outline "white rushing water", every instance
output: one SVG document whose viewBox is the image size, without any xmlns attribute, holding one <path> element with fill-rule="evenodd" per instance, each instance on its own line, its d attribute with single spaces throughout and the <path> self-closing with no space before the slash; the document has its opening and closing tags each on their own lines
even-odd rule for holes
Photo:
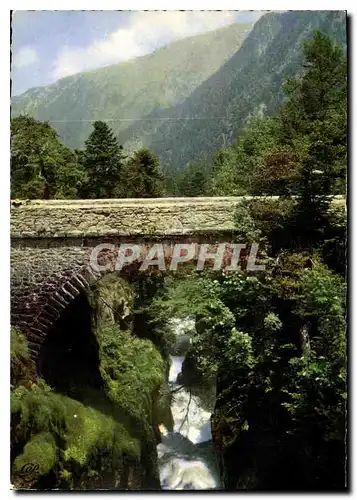
<svg viewBox="0 0 357 500">
<path fill-rule="evenodd" d="M 177 384 L 177 378 L 181 370 L 185 356 L 171 356 L 171 364 L 169 376 L 169 381 L 174 394 L 171 409 L 174 422 L 173 432 L 164 431 L 162 435 L 162 441 L 157 447 L 159 460 L 161 487 L 166 490 L 198 490 L 219 489 L 218 475 L 213 452 L 210 419 L 211 414 L 203 408 L 199 397 L 190 394 L 190 391 Z M 172 326 L 177 337 L 177 345 L 183 346 L 181 350 L 186 351 L 188 346 L 187 331 L 194 329 L 194 321 L 186 319 L 182 321 L 172 320 Z"/>
</svg>

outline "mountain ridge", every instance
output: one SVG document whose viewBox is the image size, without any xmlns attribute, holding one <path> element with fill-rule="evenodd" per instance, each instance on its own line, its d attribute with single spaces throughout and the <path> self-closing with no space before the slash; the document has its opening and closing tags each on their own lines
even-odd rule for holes
<svg viewBox="0 0 357 500">
<path fill-rule="evenodd" d="M 269 13 L 258 20 L 238 51 L 216 73 L 212 75 L 186 99 L 184 103 L 164 112 L 167 117 L 172 116 L 181 117 L 185 116 L 206 115 L 208 126 L 204 126 L 204 122 L 177 121 L 164 123 L 154 134 L 149 134 L 150 140 L 145 145 L 153 149 L 160 157 L 165 169 L 173 171 L 181 169 L 189 162 L 204 160 L 224 145 L 233 142 L 238 138 L 240 130 L 250 116 L 257 114 L 274 115 L 284 99 L 283 85 L 288 77 L 295 76 L 301 67 L 303 43 L 316 28 L 333 35 L 342 44 L 346 44 L 345 14 L 338 11 L 298 12 L 291 12 Z M 122 136 L 124 142 L 136 132 L 142 137 L 144 133 L 137 128 L 127 129 Z"/>
<path fill-rule="evenodd" d="M 153 53 L 112 66 L 67 77 L 54 84 L 59 87 L 60 95 L 53 94 L 53 88 L 42 87 L 45 98 L 39 93 L 27 91 L 21 98 L 13 100 L 13 115 L 26 112 L 38 120 L 47 120 L 55 127 L 66 144 L 71 147 L 81 147 L 90 133 L 90 122 L 96 119 L 107 120 L 128 153 L 143 146 L 151 148 L 158 156 L 165 171 L 179 171 L 189 162 L 209 159 L 219 148 L 236 140 L 242 128 L 250 116 L 260 114 L 274 115 L 284 99 L 283 85 L 287 78 L 296 75 L 300 68 L 303 43 L 316 29 L 326 32 L 342 44 L 346 44 L 346 13 L 341 11 L 286 11 L 267 13 L 253 24 L 235 24 L 196 36 L 177 41 L 158 49 Z M 101 110 L 103 114 L 94 116 L 94 109 Z M 63 81 L 74 83 L 63 87 Z M 122 68 L 118 78 L 118 67 Z M 82 121 L 76 122 L 79 115 Z"/>
<path fill-rule="evenodd" d="M 198 35 L 173 42 L 149 54 L 114 65 L 69 76 L 50 85 L 29 90 L 20 96 L 12 97 L 12 112 L 14 116 L 25 112 L 37 119 L 52 123 L 68 146 L 73 147 L 82 146 L 90 131 L 90 125 L 79 127 L 59 125 L 60 122 L 82 120 L 113 119 L 126 120 L 142 118 L 154 110 L 169 107 L 183 101 L 193 90 L 235 53 L 252 27 L 252 23 L 234 24 Z M 118 126 L 113 129 L 118 136 L 126 126 Z"/>
</svg>

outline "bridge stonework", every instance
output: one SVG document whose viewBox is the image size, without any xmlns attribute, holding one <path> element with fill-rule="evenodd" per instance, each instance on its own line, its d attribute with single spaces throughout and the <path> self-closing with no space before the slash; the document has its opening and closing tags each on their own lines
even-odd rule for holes
<svg viewBox="0 0 357 500">
<path fill-rule="evenodd" d="M 32 358 L 36 361 L 43 342 L 48 332 L 72 300 L 79 294 L 88 289 L 107 272 L 115 270 L 117 252 L 111 250 L 101 251 L 97 262 L 102 265 L 108 264 L 107 271 L 97 271 L 90 267 L 89 258 L 94 247 L 103 243 L 110 243 L 116 248 L 122 243 L 133 243 L 148 247 L 157 242 L 163 243 L 165 250 L 165 258 L 170 258 L 174 243 L 204 243 L 235 242 L 234 212 L 241 198 L 164 198 L 160 199 L 83 200 L 13 201 L 11 208 L 11 324 L 18 327 L 27 337 Z"/>
</svg>

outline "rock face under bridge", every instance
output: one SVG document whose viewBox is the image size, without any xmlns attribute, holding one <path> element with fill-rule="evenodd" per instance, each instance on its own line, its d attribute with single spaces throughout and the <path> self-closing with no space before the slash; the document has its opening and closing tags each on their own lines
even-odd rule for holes
<svg viewBox="0 0 357 500">
<path fill-rule="evenodd" d="M 93 285 L 105 273 L 93 270 L 89 264 L 89 257 L 94 247 L 102 243 L 110 243 L 116 247 L 123 243 L 134 243 L 149 246 L 156 242 L 163 243 L 170 253 L 173 243 L 203 242 L 212 243 L 235 241 L 234 212 L 241 198 L 163 198 L 153 199 L 14 201 L 11 207 L 11 323 L 23 331 L 28 339 L 32 358 L 36 360 L 46 334 L 68 305 L 76 296 Z M 117 256 L 115 252 L 102 252 L 99 259 L 102 264 L 113 263 Z M 107 273 L 115 268 L 109 265 Z"/>
</svg>

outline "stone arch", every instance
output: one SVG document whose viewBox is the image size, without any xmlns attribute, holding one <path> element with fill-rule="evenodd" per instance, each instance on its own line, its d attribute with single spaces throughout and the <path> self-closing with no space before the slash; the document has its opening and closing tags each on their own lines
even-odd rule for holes
<svg viewBox="0 0 357 500">
<path fill-rule="evenodd" d="M 13 305 L 11 309 L 12 324 L 20 329 L 25 335 L 28 341 L 29 348 L 32 359 L 36 361 L 42 344 L 49 330 L 60 317 L 72 301 L 80 294 L 89 290 L 93 283 L 101 277 L 90 273 L 87 269 L 71 273 L 70 271 L 64 272 L 61 277 L 54 276 L 49 278 L 38 284 L 36 288 L 29 285 L 22 286 L 12 298 Z"/>
<path fill-rule="evenodd" d="M 123 238 L 90 238 L 83 240 L 75 240 L 66 238 L 50 240 L 26 240 L 25 244 L 14 240 L 11 252 L 11 324 L 19 328 L 27 337 L 30 353 L 33 360 L 37 360 L 41 347 L 48 332 L 65 311 L 66 307 L 82 292 L 86 293 L 96 282 L 107 274 L 115 271 L 117 261 L 119 244 L 122 242 L 141 245 L 141 250 L 138 259 L 126 265 L 119 273 L 129 281 L 137 271 L 146 255 L 147 250 L 151 248 L 154 243 L 161 243 L 164 247 L 164 258 L 167 265 L 171 262 L 173 246 L 176 242 L 200 244 L 201 240 L 207 241 L 204 235 L 187 235 L 183 237 L 179 235 L 169 237 L 166 235 L 160 238 L 145 238 L 141 237 Z M 92 268 L 90 257 L 94 248 L 104 243 L 108 246 L 98 254 L 97 262 L 104 270 L 100 271 Z M 226 240 L 225 235 L 211 236 L 212 245 L 215 246 L 221 239 Z M 140 271 L 147 275 L 155 274 L 162 271 L 156 268 L 150 269 Z"/>
<path fill-rule="evenodd" d="M 83 292 L 77 295 L 68 305 L 48 330 L 42 340 L 36 362 L 36 372 L 49 385 L 58 392 L 63 392 L 74 397 L 82 387 L 100 388 L 103 382 L 100 372 L 100 366 L 99 343 L 93 327 L 91 302 L 88 296 Z"/>
<path fill-rule="evenodd" d="M 32 274 L 28 279 L 13 275 L 11 286 L 11 325 L 17 327 L 26 336 L 32 360 L 37 364 L 39 354 L 44 341 L 48 333 L 70 305 L 80 294 L 87 294 L 92 287 L 106 275 L 115 272 L 116 252 L 104 250 L 98 259 L 98 263 L 102 266 L 108 265 L 104 271 L 94 270 L 88 263 L 88 251 L 82 263 L 78 266 L 78 261 L 74 267 L 62 269 L 50 275 L 44 276 L 40 274 L 36 280 Z M 136 272 L 141 263 L 136 262 L 124 267 L 120 274 L 128 277 Z"/>
</svg>

